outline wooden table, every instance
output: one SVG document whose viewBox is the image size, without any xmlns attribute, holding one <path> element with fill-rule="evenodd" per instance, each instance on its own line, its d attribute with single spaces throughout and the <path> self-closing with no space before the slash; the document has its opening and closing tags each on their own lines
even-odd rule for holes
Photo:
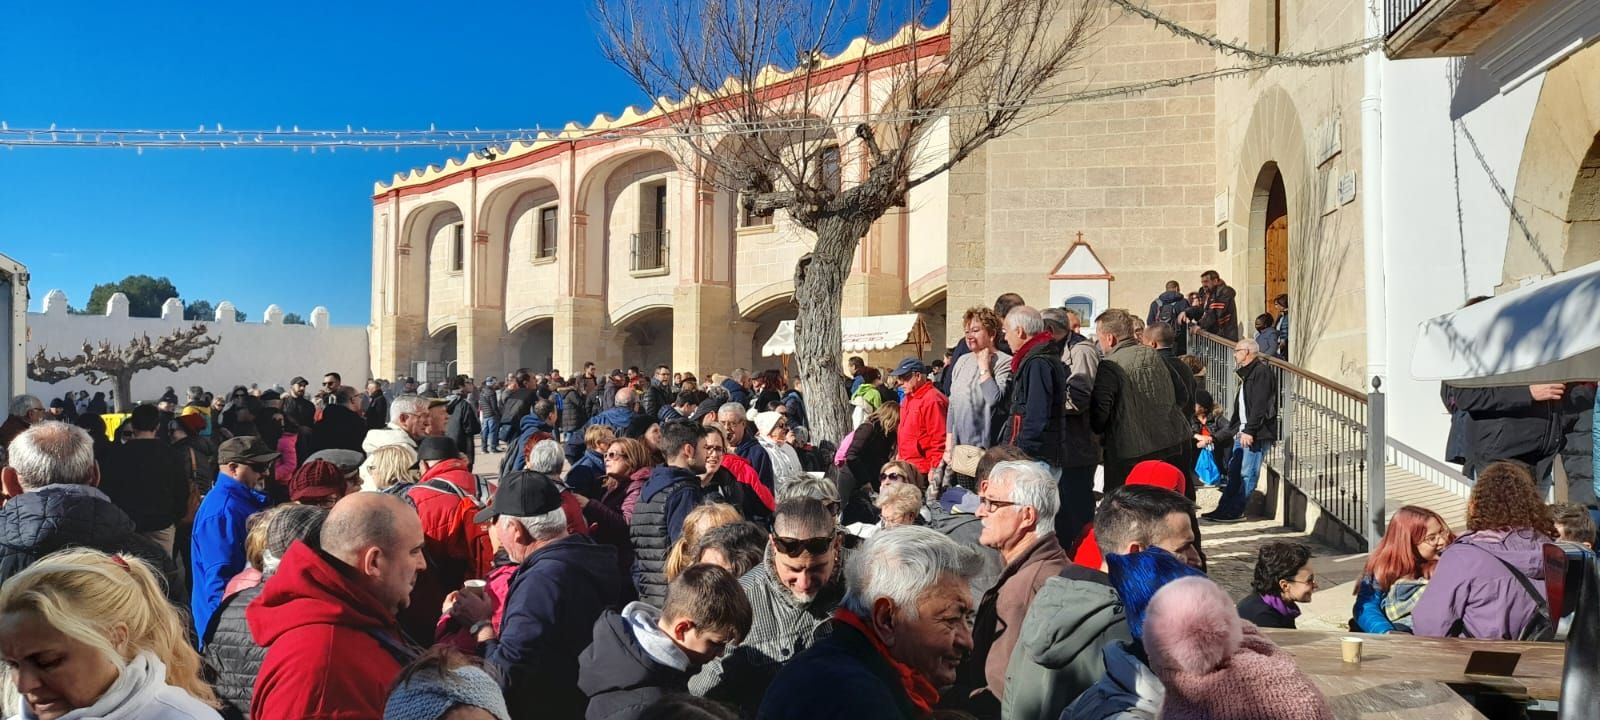
<svg viewBox="0 0 1600 720">
<path fill-rule="evenodd" d="M 1295 657 L 1297 665 L 1320 686 L 1339 718 L 1482 718 L 1456 691 L 1491 693 L 1524 700 L 1559 700 L 1564 644 L 1415 637 L 1408 635 L 1378 635 L 1329 631 L 1263 629 L 1264 634 Z M 1470 653 L 1481 650 L 1521 653 L 1521 657 L 1511 678 L 1464 674 Z M 1349 636 L 1364 639 L 1363 662 L 1357 665 L 1342 662 L 1340 639 Z"/>
</svg>

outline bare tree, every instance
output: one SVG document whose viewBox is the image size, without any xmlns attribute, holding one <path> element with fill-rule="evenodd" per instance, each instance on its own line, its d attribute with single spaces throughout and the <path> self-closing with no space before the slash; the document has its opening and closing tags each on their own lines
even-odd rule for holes
<svg viewBox="0 0 1600 720">
<path fill-rule="evenodd" d="M 847 432 L 848 404 L 840 379 L 842 296 L 858 242 L 884 213 L 905 203 L 908 191 L 967 158 L 983 144 L 1039 116 L 1029 100 L 1061 78 L 1088 46 L 1095 14 L 1086 0 L 967 0 L 954 4 L 947 34 L 922 29 L 939 3 L 922 0 L 891 4 L 873 0 L 599 0 L 596 15 L 608 59 L 624 69 L 649 97 L 691 103 L 667 115 L 664 141 L 685 169 L 702 182 L 739 194 L 743 210 L 757 215 L 786 210 L 799 226 L 816 233 L 815 245 L 795 269 L 796 363 L 808 393 L 808 412 L 816 437 L 839 438 Z M 842 64 L 824 60 L 856 36 L 883 38 L 886 23 L 904 23 L 902 60 L 876 69 L 863 59 Z M 850 100 L 864 95 L 890 97 L 886 110 L 845 115 Z M 925 134 L 948 129 L 948 154 L 926 158 L 920 148 Z M 773 68 L 793 68 L 775 78 Z"/>
<path fill-rule="evenodd" d="M 116 411 L 120 413 L 131 411 L 131 381 L 134 375 L 145 370 L 164 368 L 175 372 L 186 367 L 207 363 L 212 359 L 220 337 L 207 335 L 205 324 L 196 324 L 188 328 L 175 330 L 172 334 L 155 339 L 146 334 L 132 340 L 124 347 L 113 346 L 108 340 L 95 345 L 85 341 L 80 355 L 47 357 L 45 348 L 41 346 L 28 365 L 28 377 L 37 381 L 53 383 L 82 375 L 96 386 L 109 381 L 114 383 Z"/>
</svg>

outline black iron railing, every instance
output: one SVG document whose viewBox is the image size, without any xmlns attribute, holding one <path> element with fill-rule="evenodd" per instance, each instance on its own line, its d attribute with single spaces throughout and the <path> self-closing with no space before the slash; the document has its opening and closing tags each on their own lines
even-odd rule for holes
<svg viewBox="0 0 1600 720">
<path fill-rule="evenodd" d="M 1384 30 L 1384 37 L 1390 37 L 1409 19 L 1419 11 L 1430 0 L 1384 0 L 1384 15 L 1382 19 Z"/>
<path fill-rule="evenodd" d="M 1357 533 L 1365 534 L 1370 521 L 1368 458 L 1368 395 L 1280 360 L 1260 356 L 1257 362 L 1266 362 L 1276 377 L 1279 390 L 1278 440 L 1266 456 L 1266 463 L 1288 483 L 1298 489 L 1330 515 Z M 1206 362 L 1206 385 L 1225 412 L 1231 412 L 1240 386 L 1230 341 L 1210 333 L 1194 331 L 1189 340 L 1189 352 Z M 1381 490 L 1377 494 L 1381 511 Z"/>
<path fill-rule="evenodd" d="M 632 244 L 630 270 L 635 272 L 667 269 L 669 246 L 669 232 L 666 228 L 632 233 Z"/>
</svg>

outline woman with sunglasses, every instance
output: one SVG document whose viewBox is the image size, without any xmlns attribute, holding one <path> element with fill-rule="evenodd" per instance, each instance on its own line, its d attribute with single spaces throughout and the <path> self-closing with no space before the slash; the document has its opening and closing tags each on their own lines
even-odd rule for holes
<svg viewBox="0 0 1600 720">
<path fill-rule="evenodd" d="M 621 438 L 612 441 L 603 456 L 606 475 L 601 480 L 603 492 L 600 502 L 619 513 L 626 521 L 631 521 L 635 504 L 653 468 L 664 461 L 659 452 L 643 441 L 633 438 Z"/>
<path fill-rule="evenodd" d="M 1410 632 L 1410 613 L 1421 598 L 1441 554 L 1454 540 L 1454 536 L 1441 516 L 1429 509 L 1408 505 L 1399 509 L 1391 520 L 1378 549 L 1371 554 L 1357 588 L 1351 629 L 1369 633 Z"/>
</svg>

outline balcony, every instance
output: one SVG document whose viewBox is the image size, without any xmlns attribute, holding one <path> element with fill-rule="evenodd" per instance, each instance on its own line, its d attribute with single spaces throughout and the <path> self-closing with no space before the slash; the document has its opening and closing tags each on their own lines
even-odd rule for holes
<svg viewBox="0 0 1600 720">
<path fill-rule="evenodd" d="M 650 275 L 665 274 L 668 268 L 669 250 L 669 231 L 664 228 L 633 233 L 631 237 L 631 252 L 630 271 L 636 275 Z"/>
<path fill-rule="evenodd" d="M 1385 40 L 1386 53 L 1390 59 L 1408 59 L 1465 56 L 1472 53 L 1529 7 L 1538 4 L 1539 0 L 1384 0 Z"/>
</svg>

